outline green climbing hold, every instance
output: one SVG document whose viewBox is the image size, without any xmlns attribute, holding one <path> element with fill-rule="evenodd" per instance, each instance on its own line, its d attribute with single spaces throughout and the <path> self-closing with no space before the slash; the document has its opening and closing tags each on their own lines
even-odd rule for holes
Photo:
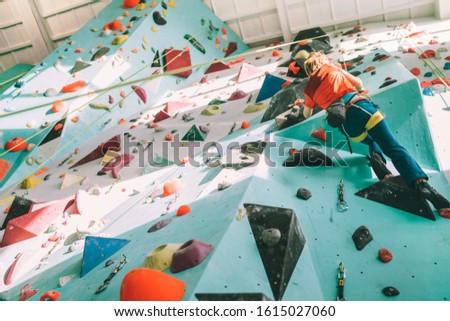
<svg viewBox="0 0 450 321">
<path fill-rule="evenodd" d="M 184 37 L 184 39 L 188 40 L 195 48 L 204 54 L 205 54 L 206 51 L 204 47 L 193 37 L 188 34 L 185 34 Z"/>
</svg>

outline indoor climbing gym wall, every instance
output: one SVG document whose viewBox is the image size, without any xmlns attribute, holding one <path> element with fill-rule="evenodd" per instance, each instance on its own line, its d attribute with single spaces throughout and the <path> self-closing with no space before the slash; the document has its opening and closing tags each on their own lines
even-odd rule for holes
<svg viewBox="0 0 450 321">
<path fill-rule="evenodd" d="M 307 79 L 301 65 L 309 52 L 323 50 L 336 63 L 362 79 L 372 99 L 380 108 L 395 135 L 430 176 L 430 183 L 448 199 L 450 191 L 433 120 L 426 90 L 445 83 L 426 83 L 411 65 L 435 58 L 422 55 L 417 43 L 402 43 L 396 31 L 400 28 L 410 37 L 416 30 L 402 24 L 387 34 L 356 25 L 353 29 L 327 34 L 318 27 L 301 31 L 291 43 L 275 42 L 251 49 L 200 0 L 134 1 L 114 1 L 0 96 L 0 241 L 0 300 L 26 300 L 97 301 L 172 300 L 197 301 L 220 300 L 447 300 L 450 279 L 445 277 L 450 260 L 447 219 L 438 215 L 429 203 L 404 183 L 389 160 L 387 166 L 395 176 L 389 180 L 377 180 L 365 145 L 347 141 L 344 135 L 327 125 L 325 112 L 315 107 L 313 116 L 305 120 L 301 113 Z M 375 35 L 395 45 L 395 49 L 383 48 Z"/>
</svg>

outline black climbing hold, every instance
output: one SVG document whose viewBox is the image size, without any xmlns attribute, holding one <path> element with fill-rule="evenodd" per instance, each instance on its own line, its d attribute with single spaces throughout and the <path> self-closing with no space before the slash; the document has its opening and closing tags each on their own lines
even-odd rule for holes
<svg viewBox="0 0 450 321">
<path fill-rule="evenodd" d="M 309 167 L 330 166 L 334 166 L 332 159 L 317 149 L 315 148 L 306 148 L 294 153 L 287 159 L 283 162 L 283 166 L 288 167 L 304 166 Z"/>
<path fill-rule="evenodd" d="M 379 89 L 386 87 L 398 81 L 395 79 L 391 79 L 386 81 L 381 85 L 380 85 Z"/>
<path fill-rule="evenodd" d="M 382 293 L 387 296 L 396 296 L 400 294 L 400 293 L 395 287 L 389 286 L 384 288 L 383 287 Z"/>
<path fill-rule="evenodd" d="M 362 190 L 358 191 L 355 195 L 383 204 L 426 218 L 434 221 L 436 219 L 430 206 L 427 201 L 414 190 L 408 186 L 400 176 L 397 176 L 382 180 Z"/>
<path fill-rule="evenodd" d="M 356 70 L 349 73 L 356 77 L 360 75 L 361 73 L 362 72 Z"/>
<path fill-rule="evenodd" d="M 107 174 L 107 173 L 101 170 L 97 172 L 97 176 L 102 176 Z"/>
<path fill-rule="evenodd" d="M 270 248 L 273 247 L 278 244 L 281 238 L 281 233 L 279 229 L 274 228 L 264 229 L 261 235 L 262 240 L 265 245 Z"/>
<path fill-rule="evenodd" d="M 200 301 L 273 301 L 267 297 L 264 293 L 196 293 L 195 296 Z"/>
<path fill-rule="evenodd" d="M 51 175 L 52 174 L 48 174 L 44 177 L 44 181 L 46 181 L 50 179 Z"/>
<path fill-rule="evenodd" d="M 356 34 L 361 32 L 361 29 L 359 28 L 354 28 L 350 30 L 349 30 L 342 34 L 345 36 L 346 35 Z"/>
<path fill-rule="evenodd" d="M 244 204 L 255 241 L 265 269 L 275 300 L 281 300 L 290 280 L 295 267 L 304 247 L 306 241 L 295 213 L 292 209 L 282 208 L 253 204 Z M 268 229 L 277 229 L 280 233 L 280 238 L 277 244 L 269 247 L 264 242 L 265 238 L 262 234 L 268 234 Z"/>
<path fill-rule="evenodd" d="M 266 145 L 266 142 L 262 141 L 254 141 L 256 142 L 252 142 L 244 143 L 241 147 L 241 152 L 245 154 L 251 154 L 253 153 L 262 154 Z"/>
<path fill-rule="evenodd" d="M 107 267 L 115 263 L 114 260 L 110 259 L 105 262 L 105 267 Z"/>
<path fill-rule="evenodd" d="M 211 101 L 207 104 L 210 105 L 218 105 L 223 104 L 228 102 L 225 100 L 224 100 L 215 99 Z"/>
<path fill-rule="evenodd" d="M 34 202 L 25 198 L 16 195 L 10 207 L 6 217 L 0 229 L 1 230 L 5 229 L 7 224 L 10 220 L 14 219 L 28 213 L 34 203 Z"/>
<path fill-rule="evenodd" d="M 161 229 L 166 226 L 172 222 L 172 219 L 165 219 L 158 222 L 149 228 L 148 233 L 154 232 Z"/>
<path fill-rule="evenodd" d="M 165 25 L 167 22 L 166 21 L 161 15 L 159 11 L 154 11 L 153 14 L 153 18 L 154 22 L 158 25 Z"/>
<path fill-rule="evenodd" d="M 140 20 L 142 17 L 134 16 L 130 19 L 130 22 L 132 22 Z"/>
<path fill-rule="evenodd" d="M 94 61 L 99 59 L 103 57 L 106 53 L 110 51 L 110 48 L 106 47 L 103 47 L 96 51 L 96 53 L 92 56 L 91 61 Z"/>
<path fill-rule="evenodd" d="M 202 53 L 205 54 L 206 51 L 203 45 L 198 42 L 195 38 L 188 34 L 185 34 L 184 37 L 184 39 L 188 40 L 194 47 Z"/>
<path fill-rule="evenodd" d="M 374 69 L 372 72 L 371 70 L 371 75 L 375 75 L 376 73 L 376 71 Z"/>
<path fill-rule="evenodd" d="M 391 56 L 389 56 L 385 54 L 376 53 L 374 58 L 372 60 L 373 62 L 377 61 L 384 60 L 390 57 Z"/>
<path fill-rule="evenodd" d="M 373 240 L 373 236 L 371 234 L 369 230 L 366 226 L 361 226 L 357 229 L 356 229 L 352 236 L 355 245 L 358 250 L 362 250 L 365 246 Z"/>
<path fill-rule="evenodd" d="M 124 31 L 123 34 L 124 35 L 128 35 L 130 33 L 129 29 L 128 29 Z"/>
<path fill-rule="evenodd" d="M 167 4 L 163 1 L 162 0 L 161 5 L 162 7 L 167 10 L 168 8 Z"/>
<path fill-rule="evenodd" d="M 81 61 L 76 61 L 75 64 L 69 72 L 72 74 L 78 72 L 91 66 L 91 64 Z"/>
<path fill-rule="evenodd" d="M 307 200 L 312 196 L 311 192 L 308 189 L 304 188 L 299 188 L 297 191 L 297 197 L 302 199 Z"/>
<path fill-rule="evenodd" d="M 156 51 L 155 55 L 152 62 L 151 67 L 161 67 L 161 63 L 159 53 L 159 51 Z"/>
</svg>

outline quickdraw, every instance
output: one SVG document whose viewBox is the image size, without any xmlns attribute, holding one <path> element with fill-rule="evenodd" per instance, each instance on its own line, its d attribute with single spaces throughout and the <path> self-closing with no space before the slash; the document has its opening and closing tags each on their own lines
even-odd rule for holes
<svg viewBox="0 0 450 321">
<path fill-rule="evenodd" d="M 342 178 L 338 186 L 338 197 L 337 208 L 339 212 L 343 212 L 347 210 L 348 209 L 348 205 L 346 201 L 344 199 L 344 184 Z"/>
<path fill-rule="evenodd" d="M 104 291 L 108 286 L 111 280 L 123 267 L 128 261 L 127 257 L 125 255 L 121 255 L 121 259 L 117 266 L 116 266 L 110 274 L 105 280 L 97 289 L 95 293 L 96 294 L 98 294 Z"/>
<path fill-rule="evenodd" d="M 346 299 L 344 296 L 344 286 L 346 275 L 346 270 L 342 263 L 342 262 L 339 264 L 337 278 L 338 276 L 338 292 L 337 301 L 346 301 Z"/>
</svg>

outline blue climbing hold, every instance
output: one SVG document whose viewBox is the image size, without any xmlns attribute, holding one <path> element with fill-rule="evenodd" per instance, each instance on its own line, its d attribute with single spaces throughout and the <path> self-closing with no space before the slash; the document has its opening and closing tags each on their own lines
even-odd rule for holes
<svg viewBox="0 0 450 321">
<path fill-rule="evenodd" d="M 424 77 L 432 77 L 433 73 L 431 72 L 426 72 L 424 75 Z"/>
<path fill-rule="evenodd" d="M 444 66 L 444 70 L 450 70 L 450 62 L 446 62 Z"/>
<path fill-rule="evenodd" d="M 432 87 L 425 87 L 423 90 L 423 94 L 429 96 L 434 96 L 435 94 L 435 93 Z"/>
</svg>

